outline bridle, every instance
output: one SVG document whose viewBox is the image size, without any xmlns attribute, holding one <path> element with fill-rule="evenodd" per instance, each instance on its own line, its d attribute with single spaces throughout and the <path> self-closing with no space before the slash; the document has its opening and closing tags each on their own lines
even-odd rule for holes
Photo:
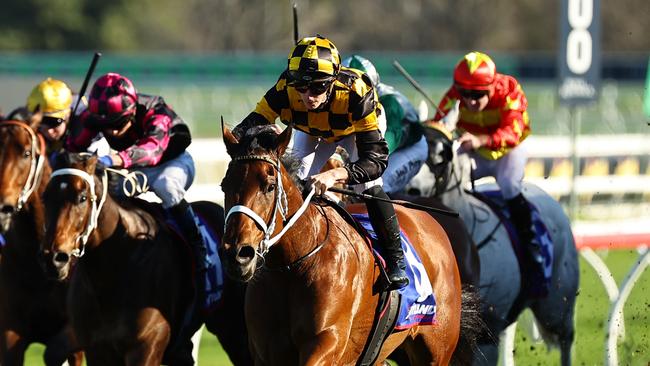
<svg viewBox="0 0 650 366">
<path fill-rule="evenodd" d="M 73 175 L 82 178 L 89 186 L 91 195 L 90 199 L 91 203 L 91 216 L 86 227 L 83 234 L 76 239 L 80 242 L 79 248 L 75 248 L 72 253 L 73 256 L 80 257 L 84 254 L 87 241 L 91 233 L 98 226 L 98 218 L 108 193 L 108 171 L 118 174 L 124 177 L 122 190 L 127 197 L 132 197 L 148 191 L 147 177 L 141 171 L 134 171 L 130 172 L 124 169 L 120 169 L 104 168 L 102 178 L 102 195 L 99 201 L 97 201 L 97 196 L 95 192 L 95 181 L 91 175 L 82 170 L 73 168 L 64 168 L 56 170 L 52 173 L 51 178 L 64 175 Z"/>
<path fill-rule="evenodd" d="M 91 208 L 90 217 L 83 233 L 77 237 L 76 241 L 79 245 L 70 253 L 75 257 L 79 258 L 85 254 L 85 246 L 92 231 L 97 227 L 99 215 L 107 196 L 107 173 L 105 170 L 102 179 L 102 195 L 98 201 L 95 189 L 95 182 L 94 177 L 82 170 L 73 168 L 64 168 L 56 170 L 52 173 L 51 178 L 58 176 L 71 175 L 82 178 L 88 185 L 90 190 L 90 200 Z"/>
<path fill-rule="evenodd" d="M 225 218 L 224 227 L 224 232 L 230 216 L 236 213 L 241 213 L 248 216 L 255 221 L 264 233 L 264 237 L 259 244 L 256 254 L 263 258 L 272 246 L 279 241 L 282 236 L 290 229 L 305 211 L 309 205 L 311 199 L 316 191 L 312 188 L 302 204 L 294 214 L 287 221 L 288 209 L 288 205 L 286 193 L 282 184 L 281 162 L 279 158 L 275 161 L 269 157 L 258 155 L 246 155 L 232 158 L 231 164 L 248 161 L 262 161 L 271 164 L 276 170 L 278 174 L 275 192 L 275 201 L 272 216 L 268 224 L 256 213 L 251 209 L 244 205 L 235 205 L 230 208 Z M 283 227 L 281 231 L 273 237 L 271 236 L 275 230 L 276 219 L 278 211 L 282 217 Z M 311 252 L 319 250 L 321 245 Z"/>
<path fill-rule="evenodd" d="M 18 198 L 16 206 L 16 211 L 20 211 L 41 181 L 43 173 L 43 168 L 46 157 L 45 152 L 46 148 L 44 139 L 41 134 L 36 134 L 26 123 L 18 121 L 4 121 L 0 123 L 0 127 L 9 126 L 17 126 L 22 128 L 29 133 L 31 141 L 30 146 L 31 156 L 30 169 L 28 177 L 22 190 Z M 38 154 L 38 149 L 40 146 L 40 154 Z"/>
</svg>

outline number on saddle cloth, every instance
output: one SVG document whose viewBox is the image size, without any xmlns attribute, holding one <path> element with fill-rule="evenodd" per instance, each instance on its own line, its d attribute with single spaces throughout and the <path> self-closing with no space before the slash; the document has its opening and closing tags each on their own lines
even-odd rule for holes
<svg viewBox="0 0 650 366">
<path fill-rule="evenodd" d="M 220 258 L 218 254 L 218 247 L 220 243 L 220 239 L 218 235 L 210 229 L 205 220 L 200 215 L 195 214 L 195 219 L 201 232 L 207 251 L 207 269 L 204 274 L 205 290 L 205 297 L 203 307 L 204 311 L 209 311 L 216 306 L 221 298 L 224 286 L 224 280 L 222 266 Z M 183 232 L 176 221 L 169 214 L 167 220 L 168 224 L 173 227 L 175 232 L 187 243 L 187 238 L 184 237 Z"/>
<path fill-rule="evenodd" d="M 403 231 L 400 230 L 401 242 L 405 257 L 406 267 L 405 271 L 409 279 L 409 285 L 401 289 L 397 290 L 401 295 L 401 302 L 398 316 L 395 327 L 396 330 L 402 330 L 410 328 L 416 325 L 429 325 L 435 323 L 436 303 L 432 285 L 419 256 Z M 377 236 L 373 229 L 367 214 L 351 214 L 367 232 L 374 245 L 377 240 Z M 381 255 L 380 251 L 373 248 L 373 250 Z"/>
<path fill-rule="evenodd" d="M 473 195 L 488 205 L 494 212 L 506 228 L 518 260 L 525 276 L 529 279 L 529 287 L 527 290 L 531 296 L 546 296 L 549 289 L 552 275 L 553 259 L 553 243 L 550 234 L 543 221 L 538 208 L 527 199 L 531 212 L 531 218 L 534 230 L 534 234 L 541 247 L 540 249 L 544 259 L 543 265 L 539 268 L 529 268 L 529 266 L 522 265 L 523 254 L 525 249 L 517 236 L 515 227 L 510 218 L 510 213 L 504 200 L 499 190 L 488 190 L 479 192 L 473 192 Z"/>
</svg>

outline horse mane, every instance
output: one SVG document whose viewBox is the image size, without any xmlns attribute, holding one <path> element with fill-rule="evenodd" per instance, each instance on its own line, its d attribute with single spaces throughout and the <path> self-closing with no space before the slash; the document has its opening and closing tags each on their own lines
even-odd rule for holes
<svg viewBox="0 0 650 366">
<path fill-rule="evenodd" d="M 276 159 L 275 151 L 277 146 L 278 133 L 275 125 L 262 125 L 249 128 L 238 144 L 239 148 L 237 152 L 237 156 L 252 155 L 270 155 Z M 298 187 L 303 188 L 305 182 L 300 179 L 297 174 L 302 162 L 287 150 L 283 156 L 279 157 L 289 176 Z"/>
</svg>

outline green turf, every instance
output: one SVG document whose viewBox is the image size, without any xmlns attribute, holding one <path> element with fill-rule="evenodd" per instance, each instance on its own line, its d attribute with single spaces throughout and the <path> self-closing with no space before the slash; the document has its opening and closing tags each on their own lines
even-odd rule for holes
<svg viewBox="0 0 650 366">
<path fill-rule="evenodd" d="M 580 292 L 578 298 L 576 312 L 576 338 L 573 361 L 577 365 L 604 365 L 605 350 L 605 327 L 609 310 L 609 303 L 604 289 L 593 269 L 581 258 L 580 263 L 581 269 Z M 650 309 L 650 274 L 646 272 L 642 276 L 633 290 L 624 310 L 626 335 L 625 340 L 619 344 L 619 357 L 620 365 L 647 365 L 650 361 L 650 335 L 648 313 Z M 559 353 L 556 349 L 548 352 L 545 345 L 533 343 L 523 327 L 518 327 L 515 349 L 515 362 L 520 365 L 559 365 Z M 620 250 L 599 253 L 605 260 L 619 285 L 639 256 L 636 251 Z M 204 330 L 199 355 L 199 366 L 220 366 L 231 365 L 215 337 Z M 44 347 L 37 344 L 29 348 L 25 365 L 42 365 L 41 356 Z"/>
</svg>

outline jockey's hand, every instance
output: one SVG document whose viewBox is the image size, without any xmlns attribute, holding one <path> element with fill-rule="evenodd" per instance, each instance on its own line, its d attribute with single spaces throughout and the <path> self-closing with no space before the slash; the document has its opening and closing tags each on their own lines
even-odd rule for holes
<svg viewBox="0 0 650 366">
<path fill-rule="evenodd" d="M 328 188 L 332 187 L 336 184 L 345 184 L 348 179 L 348 173 L 346 169 L 342 167 L 333 169 L 311 176 L 308 182 L 314 187 L 316 195 L 322 195 L 327 192 Z"/>
<path fill-rule="evenodd" d="M 466 132 L 458 138 L 458 142 L 460 145 L 460 150 L 466 152 L 475 150 L 482 146 L 486 145 L 488 141 L 488 135 L 478 134 L 480 135 L 474 135 L 470 133 Z"/>
</svg>

